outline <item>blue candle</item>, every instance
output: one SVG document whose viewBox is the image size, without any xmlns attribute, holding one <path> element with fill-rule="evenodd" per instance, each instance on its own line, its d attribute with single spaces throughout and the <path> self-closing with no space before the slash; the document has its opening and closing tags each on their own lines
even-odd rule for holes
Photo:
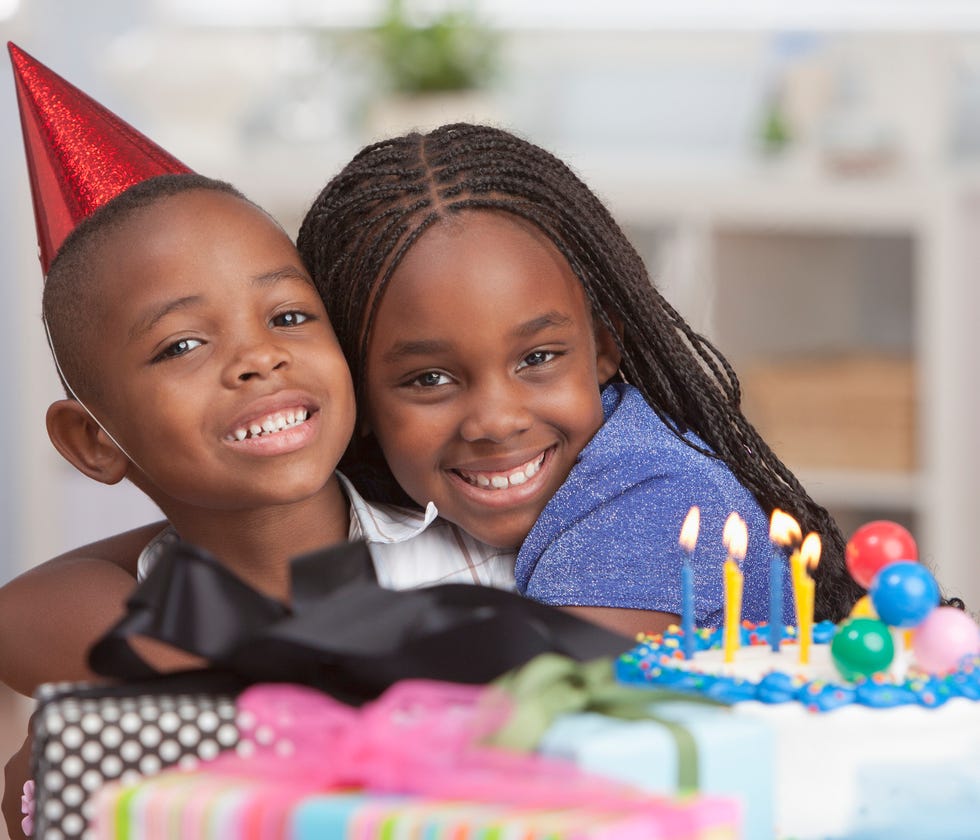
<svg viewBox="0 0 980 840">
<path fill-rule="evenodd" d="M 681 572 L 682 615 L 683 649 L 685 659 L 693 659 L 695 643 L 694 579 L 693 567 L 689 555 L 685 555 Z"/>
<path fill-rule="evenodd" d="M 696 506 L 691 506 L 682 525 L 679 543 L 684 552 L 681 573 L 681 614 L 682 648 L 685 659 L 693 659 L 695 646 L 694 572 L 692 562 L 692 555 L 697 542 L 700 523 L 700 509 Z"/>
<path fill-rule="evenodd" d="M 772 652 L 779 652 L 782 634 L 783 622 L 783 568 L 785 561 L 781 551 L 777 546 L 770 561 L 770 583 L 769 638 Z"/>
</svg>

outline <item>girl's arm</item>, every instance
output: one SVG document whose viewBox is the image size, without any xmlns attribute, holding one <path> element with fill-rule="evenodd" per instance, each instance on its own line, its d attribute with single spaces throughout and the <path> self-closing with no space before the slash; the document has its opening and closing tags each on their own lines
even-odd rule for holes
<svg viewBox="0 0 980 840">
<path fill-rule="evenodd" d="M 657 611 L 608 607 L 572 606 L 562 608 L 567 612 L 628 637 L 635 638 L 639 633 L 657 634 L 665 632 L 669 625 L 679 623 L 679 615 Z"/>
<path fill-rule="evenodd" d="M 29 733 L 20 749 L 8 760 L 4 768 L 4 791 L 2 801 L 2 811 L 7 830 L 7 834 L 10 840 L 23 840 L 25 836 L 22 827 L 21 799 L 25 782 L 28 780 L 31 748 L 31 737 Z"/>
<path fill-rule="evenodd" d="M 161 523 L 155 523 L 67 552 L 32 569 L 0 588 L 0 680 L 22 694 L 31 695 L 38 684 L 52 681 L 93 679 L 87 664 L 88 648 L 122 615 L 125 600 L 135 585 L 135 569 L 139 553 L 149 540 L 165 526 Z"/>
</svg>

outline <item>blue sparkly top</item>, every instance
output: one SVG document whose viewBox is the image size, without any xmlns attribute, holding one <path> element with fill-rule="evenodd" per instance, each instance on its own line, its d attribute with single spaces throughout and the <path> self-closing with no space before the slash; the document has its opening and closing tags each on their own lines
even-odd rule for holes
<svg viewBox="0 0 980 840">
<path fill-rule="evenodd" d="M 769 520 L 750 491 L 743 487 L 724 462 L 694 450 L 672 432 L 632 386 L 616 383 L 602 390 L 605 423 L 581 453 L 567 479 L 544 510 L 519 551 L 514 572 L 519 593 L 552 605 L 617 607 L 680 613 L 682 551 L 678 544 L 682 523 L 692 505 L 700 506 L 700 535 L 692 557 L 695 585 L 695 624 L 700 627 L 719 627 L 723 621 L 722 565 L 727 554 L 722 541 L 723 525 L 730 512 L 737 511 L 748 525 L 748 548 L 741 569 L 744 575 L 742 620 L 763 622 L 769 619 L 769 568 L 773 550 L 768 538 Z M 783 623 L 796 623 L 787 563 L 783 562 Z M 704 443 L 691 432 L 684 437 L 704 447 Z"/>
</svg>

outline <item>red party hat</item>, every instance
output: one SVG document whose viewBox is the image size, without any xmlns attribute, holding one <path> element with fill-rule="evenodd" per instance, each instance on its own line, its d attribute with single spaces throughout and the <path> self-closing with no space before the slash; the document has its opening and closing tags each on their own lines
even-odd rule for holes
<svg viewBox="0 0 980 840">
<path fill-rule="evenodd" d="M 64 240 L 79 222 L 132 185 L 161 174 L 192 172 L 186 166 L 103 106 L 13 44 L 8 42 L 14 74 L 36 221 L 42 270 L 46 276 L 50 263 Z"/>
</svg>

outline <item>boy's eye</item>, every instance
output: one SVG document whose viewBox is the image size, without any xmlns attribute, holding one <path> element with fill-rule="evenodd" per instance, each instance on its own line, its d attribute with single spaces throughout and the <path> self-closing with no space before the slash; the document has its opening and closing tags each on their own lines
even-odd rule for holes
<svg viewBox="0 0 980 840">
<path fill-rule="evenodd" d="M 313 316 L 301 311 L 287 311 L 274 316 L 271 320 L 271 324 L 276 327 L 290 327 L 299 325 L 314 318 Z"/>
<path fill-rule="evenodd" d="M 186 354 L 197 347 L 202 346 L 204 342 L 198 339 L 190 338 L 185 338 L 177 341 L 167 347 L 155 357 L 154 361 L 160 361 L 168 358 L 172 358 Z"/>
<path fill-rule="evenodd" d="M 432 387 L 449 384 L 451 381 L 449 376 L 438 371 L 426 371 L 411 380 L 408 384 L 412 386 Z"/>
<path fill-rule="evenodd" d="M 522 369 L 526 367 L 533 367 L 544 364 L 550 361 L 558 355 L 555 351 L 538 350 L 532 352 L 525 356 L 523 360 L 518 364 L 518 369 Z"/>
</svg>

